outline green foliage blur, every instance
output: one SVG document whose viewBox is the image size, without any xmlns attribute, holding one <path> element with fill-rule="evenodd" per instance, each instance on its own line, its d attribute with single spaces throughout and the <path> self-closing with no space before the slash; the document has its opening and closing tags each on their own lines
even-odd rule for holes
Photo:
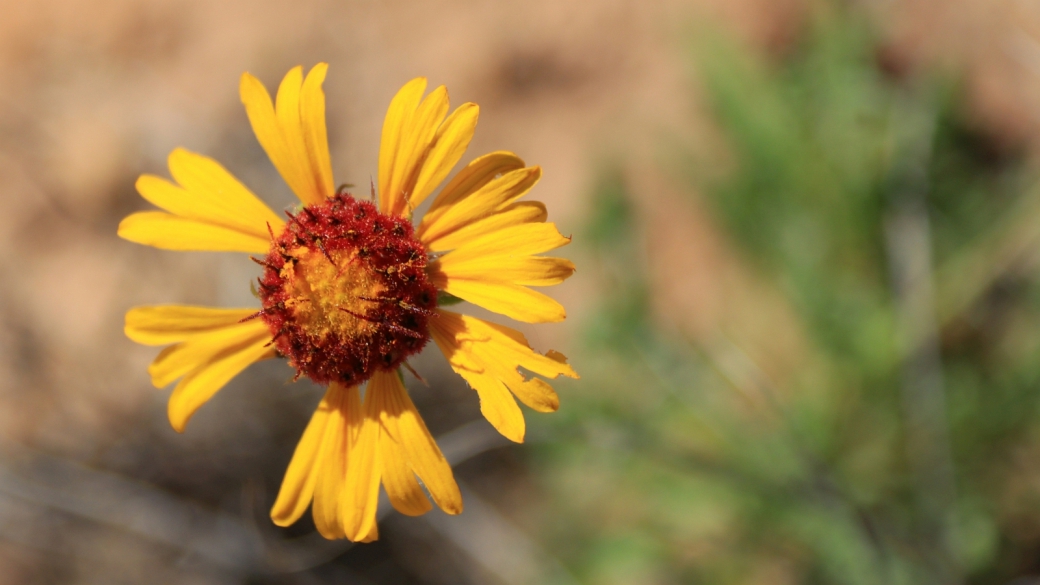
<svg viewBox="0 0 1040 585">
<path fill-rule="evenodd" d="M 601 176 L 584 242 L 608 296 L 586 327 L 581 383 L 562 387 L 563 407 L 535 456 L 547 502 L 546 543 L 581 583 L 852 584 L 1008 583 L 1040 574 L 1040 295 L 1036 250 L 1040 244 L 1040 191 L 1023 154 L 998 143 L 971 123 L 956 81 L 899 62 L 860 13 L 831 5 L 818 11 L 793 47 L 780 56 L 765 57 L 718 36 L 699 35 L 692 53 L 717 126 L 726 142 L 725 165 L 702 155 L 686 155 L 677 176 L 689 186 L 690 202 L 707 209 L 746 267 L 785 300 L 805 345 L 789 375 L 773 380 L 735 340 L 709 343 L 682 333 L 651 309 L 654 293 L 644 269 L 648 255 L 623 165 L 608 166 Z"/>
</svg>

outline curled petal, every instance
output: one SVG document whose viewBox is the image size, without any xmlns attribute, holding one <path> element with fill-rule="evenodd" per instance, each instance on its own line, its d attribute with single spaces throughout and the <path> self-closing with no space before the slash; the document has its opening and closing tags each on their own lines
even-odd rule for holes
<svg viewBox="0 0 1040 585">
<path fill-rule="evenodd" d="M 503 396 L 504 387 L 531 408 L 545 413 L 558 409 L 559 400 L 551 386 L 543 380 L 526 378 L 519 370 L 521 368 L 550 379 L 560 376 L 579 377 L 562 355 L 552 350 L 544 356 L 532 350 L 523 335 L 513 329 L 442 309 L 437 309 L 437 318 L 430 320 L 432 337 L 453 368 L 479 393 L 482 411 L 491 423 L 506 437 L 522 443 L 524 428 L 522 418 L 518 421 L 516 415 L 506 401 L 512 402 L 512 398 Z"/>
</svg>

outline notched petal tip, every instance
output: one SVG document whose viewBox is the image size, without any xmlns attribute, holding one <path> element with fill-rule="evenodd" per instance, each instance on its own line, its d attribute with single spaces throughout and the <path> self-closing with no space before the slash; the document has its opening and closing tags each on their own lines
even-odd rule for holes
<svg viewBox="0 0 1040 585">
<path fill-rule="evenodd" d="M 457 515 L 462 513 L 464 509 L 463 502 L 461 497 L 456 501 L 445 502 L 441 508 L 444 513 L 451 515 Z"/>
<path fill-rule="evenodd" d="M 560 375 L 564 375 L 573 379 L 580 379 L 580 377 L 570 365 L 567 357 L 562 353 L 558 351 L 550 349 L 545 354 L 546 357 L 563 365 L 568 366 L 566 370 L 562 371 Z"/>
</svg>

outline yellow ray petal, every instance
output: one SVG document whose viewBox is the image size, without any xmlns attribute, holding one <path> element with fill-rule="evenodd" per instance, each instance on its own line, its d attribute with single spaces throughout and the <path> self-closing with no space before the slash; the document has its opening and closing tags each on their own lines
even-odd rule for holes
<svg viewBox="0 0 1040 585">
<path fill-rule="evenodd" d="M 328 389 L 331 412 L 321 442 L 317 464 L 319 468 L 314 486 L 313 517 L 318 530 L 325 538 L 334 539 L 347 537 L 347 529 L 344 525 L 339 511 L 343 499 L 346 495 L 344 491 L 348 467 L 353 463 L 351 459 L 354 427 L 357 423 L 361 406 L 357 387 L 346 387 L 334 382 Z"/>
<path fill-rule="evenodd" d="M 273 522 L 279 526 L 286 527 L 296 522 L 303 514 L 311 502 L 314 492 L 317 475 L 321 465 L 316 464 L 322 447 L 327 425 L 335 408 L 334 404 L 338 398 L 337 393 L 341 390 L 335 385 L 330 385 L 310 420 L 295 450 L 285 474 L 278 494 L 270 513 Z"/>
<path fill-rule="evenodd" d="M 409 397 L 397 372 L 377 371 L 369 383 L 369 391 L 382 409 L 381 419 L 386 436 L 380 438 L 381 441 L 391 440 L 396 442 L 405 455 L 409 466 L 423 481 L 437 505 L 446 513 L 457 514 L 462 511 L 462 498 L 451 469 Z"/>
<path fill-rule="evenodd" d="M 571 240 L 560 235 L 553 223 L 531 223 L 512 226 L 474 238 L 428 265 L 432 283 L 441 290 L 488 309 L 525 322 L 552 322 L 564 320 L 566 313 L 562 305 L 544 294 L 528 289 L 525 285 L 539 286 L 556 284 L 573 274 L 574 266 L 566 259 L 548 258 L 536 258 L 531 255 L 567 244 Z"/>
<path fill-rule="evenodd" d="M 478 393 L 481 413 L 501 434 L 510 440 L 519 443 L 523 442 L 525 435 L 525 421 L 521 410 L 505 385 L 493 375 L 461 369 L 458 372 L 474 390 Z"/>
<path fill-rule="evenodd" d="M 514 257 L 502 254 L 484 256 L 456 262 L 449 254 L 439 260 L 432 272 L 441 271 L 449 281 L 456 279 L 475 281 L 486 281 L 505 282 L 529 286 L 552 286 L 562 282 L 574 273 L 575 267 L 571 261 L 563 258 L 532 256 Z"/>
<path fill-rule="evenodd" d="M 275 115 L 285 146 L 294 167 L 294 175 L 305 195 L 298 194 L 302 201 L 319 203 L 322 199 L 314 188 L 311 179 L 300 116 L 300 97 L 303 81 L 302 67 L 298 66 L 293 68 L 285 75 L 278 88 L 275 100 Z"/>
<path fill-rule="evenodd" d="M 200 406 L 206 402 L 221 388 L 235 376 L 251 364 L 255 362 L 275 355 L 274 350 L 266 346 L 270 339 L 270 333 L 264 328 L 263 332 L 258 331 L 255 337 L 245 340 L 214 355 L 187 374 L 175 388 L 168 403 L 168 413 L 171 424 L 176 431 L 182 432 L 189 419 Z"/>
<path fill-rule="evenodd" d="M 456 263 L 491 256 L 500 256 L 521 257 L 544 252 L 569 244 L 571 238 L 562 236 L 553 223 L 526 223 L 508 227 L 497 231 L 485 234 L 468 241 L 441 257 L 442 262 Z"/>
<path fill-rule="evenodd" d="M 522 333 L 509 327 L 465 315 L 460 315 L 464 324 L 471 331 L 471 335 L 490 338 L 491 343 L 481 344 L 478 353 L 483 359 L 499 365 L 513 363 L 538 375 L 548 378 L 563 376 L 578 379 L 578 375 L 568 363 L 564 355 L 554 350 L 550 350 L 543 355 L 531 349 L 529 342 Z"/>
<path fill-rule="evenodd" d="M 520 382 L 511 382 L 508 387 L 513 394 L 529 407 L 539 412 L 555 412 L 559 407 L 559 399 L 553 388 L 546 381 L 536 378 Z"/>
<path fill-rule="evenodd" d="M 268 237 L 259 237 L 228 228 L 196 220 L 179 217 L 163 212 L 150 211 L 133 213 L 122 220 L 117 231 L 119 236 L 130 241 L 163 249 L 187 251 L 232 251 L 261 254 L 268 253 L 271 244 Z"/>
<path fill-rule="evenodd" d="M 424 514 L 430 510 L 432 506 L 418 482 L 414 473 L 408 463 L 406 453 L 400 445 L 390 437 L 385 436 L 379 443 L 382 482 L 391 503 L 396 510 L 403 514 L 410 516 L 418 516 Z"/>
<path fill-rule="evenodd" d="M 524 161 L 511 152 L 503 151 L 496 151 L 477 158 L 472 161 L 451 179 L 434 200 L 420 225 L 417 229 L 417 234 L 421 234 L 425 231 L 427 224 L 435 222 L 439 217 L 458 201 L 479 189 L 498 176 L 525 167 Z"/>
<path fill-rule="evenodd" d="M 408 202 L 409 208 L 414 209 L 423 202 L 444 179 L 466 151 L 475 131 L 479 115 L 479 107 L 472 103 L 466 103 L 455 110 L 440 126 L 421 164 L 422 165 L 414 184 L 411 188 Z"/>
<path fill-rule="evenodd" d="M 161 179 L 144 174 L 138 181 L 138 190 L 145 199 L 173 214 L 188 218 L 198 219 L 232 228 L 268 240 L 270 231 L 279 234 L 285 222 L 222 166 L 213 159 L 179 148 L 171 152 L 168 158 L 168 165 L 172 176 L 181 189 Z M 163 188 L 163 183 L 174 189 Z"/>
<path fill-rule="evenodd" d="M 518 442 L 523 439 L 523 426 L 516 423 L 510 407 L 501 396 L 503 384 L 523 402 L 538 411 L 554 411 L 559 405 L 558 397 L 549 384 L 539 379 L 527 379 L 519 371 L 519 367 L 550 379 L 560 376 L 579 377 L 559 353 L 551 351 L 545 356 L 532 350 L 523 335 L 513 329 L 442 309 L 438 309 L 436 318 L 429 320 L 432 337 L 451 365 L 480 394 L 482 411 L 488 419 L 504 436 Z M 484 410 L 485 398 L 494 402 Z"/>
<path fill-rule="evenodd" d="M 544 222 L 547 218 L 547 211 L 543 203 L 533 202 L 519 202 L 508 205 L 492 215 L 437 238 L 419 238 L 427 249 L 434 252 L 440 252 L 453 249 L 486 234 L 498 231 L 511 226 L 528 223 Z"/>
<path fill-rule="evenodd" d="M 411 207 L 409 202 L 413 194 L 415 184 L 438 129 L 449 107 L 447 89 L 443 86 L 438 86 L 418 106 L 409 124 L 401 129 L 401 141 L 399 149 L 399 158 L 395 161 L 394 172 L 390 186 L 390 196 L 395 205 L 388 210 L 391 215 L 401 215 L 409 211 Z"/>
<path fill-rule="evenodd" d="M 255 135 L 271 161 L 286 182 L 295 191 L 304 184 L 302 178 L 297 177 L 297 164 L 294 160 L 275 113 L 274 105 L 268 92 L 261 82 L 249 73 L 243 73 L 240 82 L 240 97 Z"/>
<path fill-rule="evenodd" d="M 382 432 L 377 402 L 372 399 L 371 390 L 367 390 L 363 408 L 363 419 L 358 421 L 360 428 L 356 442 L 351 450 L 345 483 L 340 503 L 340 514 L 347 538 L 356 542 L 363 542 L 376 537 L 376 515 L 378 503 L 381 464 L 378 447 Z"/>
<path fill-rule="evenodd" d="M 494 312 L 502 314 L 519 321 L 531 323 L 558 322 L 566 319 L 566 311 L 562 305 L 550 297 L 521 285 L 491 280 L 466 280 L 446 277 L 443 272 L 437 272 L 432 275 L 431 281 L 438 289 Z"/>
<path fill-rule="evenodd" d="M 367 543 L 374 541 L 378 539 L 378 526 L 376 522 L 373 522 L 370 527 L 368 533 L 364 534 L 359 534 L 358 538 L 355 542 Z"/>
<path fill-rule="evenodd" d="M 332 194 L 333 183 L 330 165 L 326 166 L 328 147 L 325 139 L 324 98 L 320 86 L 328 66 L 320 63 L 307 76 L 315 78 L 307 84 L 307 95 L 301 98 L 304 82 L 301 67 L 292 68 L 279 86 L 276 105 L 272 103 L 269 93 L 260 81 L 248 73 L 243 74 L 240 84 L 240 95 L 256 137 L 283 178 L 304 204 L 319 204 Z"/>
<path fill-rule="evenodd" d="M 409 154 L 409 145 L 404 142 L 409 135 L 409 129 L 427 84 L 426 78 L 420 77 L 408 82 L 402 87 L 391 101 L 383 125 L 379 156 L 379 210 L 385 214 L 401 206 L 400 198 L 402 194 L 395 190 L 400 181 L 399 177 L 405 173 L 403 167 Z"/>
<path fill-rule="evenodd" d="M 541 176 L 541 170 L 538 166 L 511 171 L 489 182 L 479 189 L 454 204 L 436 217 L 422 222 L 420 238 L 424 241 L 436 240 L 468 225 L 479 221 L 490 216 L 524 195 L 537 183 Z"/>
<path fill-rule="evenodd" d="M 259 320 L 233 324 L 189 337 L 184 341 L 165 349 L 153 360 L 148 369 L 154 385 L 158 388 L 162 388 L 208 362 L 215 356 L 253 343 L 255 339 L 265 339 L 265 343 L 270 340 L 271 335 L 265 323 Z"/>
<path fill-rule="evenodd" d="M 444 179 L 465 152 L 473 135 L 479 114 L 479 108 L 473 103 L 462 104 L 445 120 L 449 105 L 447 90 L 442 86 L 437 87 L 424 99 L 419 101 L 426 86 L 425 78 L 417 78 L 405 85 L 392 101 L 384 123 L 380 157 L 380 211 L 393 215 L 409 215 Z"/>
<path fill-rule="evenodd" d="M 304 82 L 301 97 L 300 112 L 304 135 L 305 144 L 309 162 L 308 167 L 315 176 L 313 180 L 325 197 L 335 194 L 335 189 L 328 144 L 325 111 L 325 96 L 322 87 L 328 68 L 327 63 L 319 63 L 310 70 Z"/>
<path fill-rule="evenodd" d="M 124 333 L 133 341 L 146 345 L 165 345 L 182 341 L 190 337 L 237 324 L 244 319 L 256 313 L 256 309 L 228 309 L 181 305 L 138 306 L 126 312 Z"/>
</svg>

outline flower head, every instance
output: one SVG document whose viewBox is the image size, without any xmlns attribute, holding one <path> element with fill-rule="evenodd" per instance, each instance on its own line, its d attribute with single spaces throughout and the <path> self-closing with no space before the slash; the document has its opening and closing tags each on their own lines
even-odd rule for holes
<svg viewBox="0 0 1040 585">
<path fill-rule="evenodd" d="M 517 330 L 438 307 L 438 298 L 458 298 L 527 323 L 562 321 L 566 313 L 555 300 L 530 288 L 558 284 L 575 271 L 570 260 L 537 255 L 569 243 L 549 222 L 542 203 L 517 201 L 537 183 L 542 172 L 509 152 L 495 152 L 472 160 L 441 189 L 416 227 L 411 222 L 416 208 L 435 191 L 462 157 L 475 130 L 479 108 L 465 103 L 449 115 L 447 90 L 440 86 L 424 98 L 426 79 L 411 80 L 393 98 L 384 123 L 379 160 L 379 204 L 356 199 L 334 185 L 326 134 L 323 83 L 328 66 L 319 63 L 305 76 L 299 66 L 284 77 L 274 103 L 261 83 L 247 73 L 240 82 L 240 94 L 257 139 L 303 206 L 282 220 L 216 161 L 178 148 L 168 158 L 173 181 L 145 174 L 136 183 L 141 196 L 163 210 L 134 213 L 121 222 L 118 235 L 128 240 L 165 249 L 247 252 L 264 268 L 258 283 L 259 309 L 223 309 L 175 305 L 137 307 L 126 314 L 126 333 L 133 341 L 166 346 L 148 368 L 154 384 L 161 388 L 179 379 L 168 404 L 171 426 L 182 432 L 193 413 L 232 378 L 257 360 L 284 356 L 297 373 L 329 387 L 296 448 L 271 514 L 276 524 L 291 525 L 311 506 L 317 528 L 325 537 L 367 541 L 378 537 L 375 516 L 380 484 L 398 512 L 419 515 L 433 507 L 426 494 L 447 513 L 460 513 L 463 504 L 451 470 L 404 388 L 399 368 L 432 339 L 454 369 L 479 393 L 482 414 L 508 439 L 523 441 L 525 422 L 514 397 L 541 413 L 557 410 L 559 400 L 547 381 L 526 377 L 519 368 L 547 378 L 578 376 L 559 352 L 536 353 Z"/>
</svg>

